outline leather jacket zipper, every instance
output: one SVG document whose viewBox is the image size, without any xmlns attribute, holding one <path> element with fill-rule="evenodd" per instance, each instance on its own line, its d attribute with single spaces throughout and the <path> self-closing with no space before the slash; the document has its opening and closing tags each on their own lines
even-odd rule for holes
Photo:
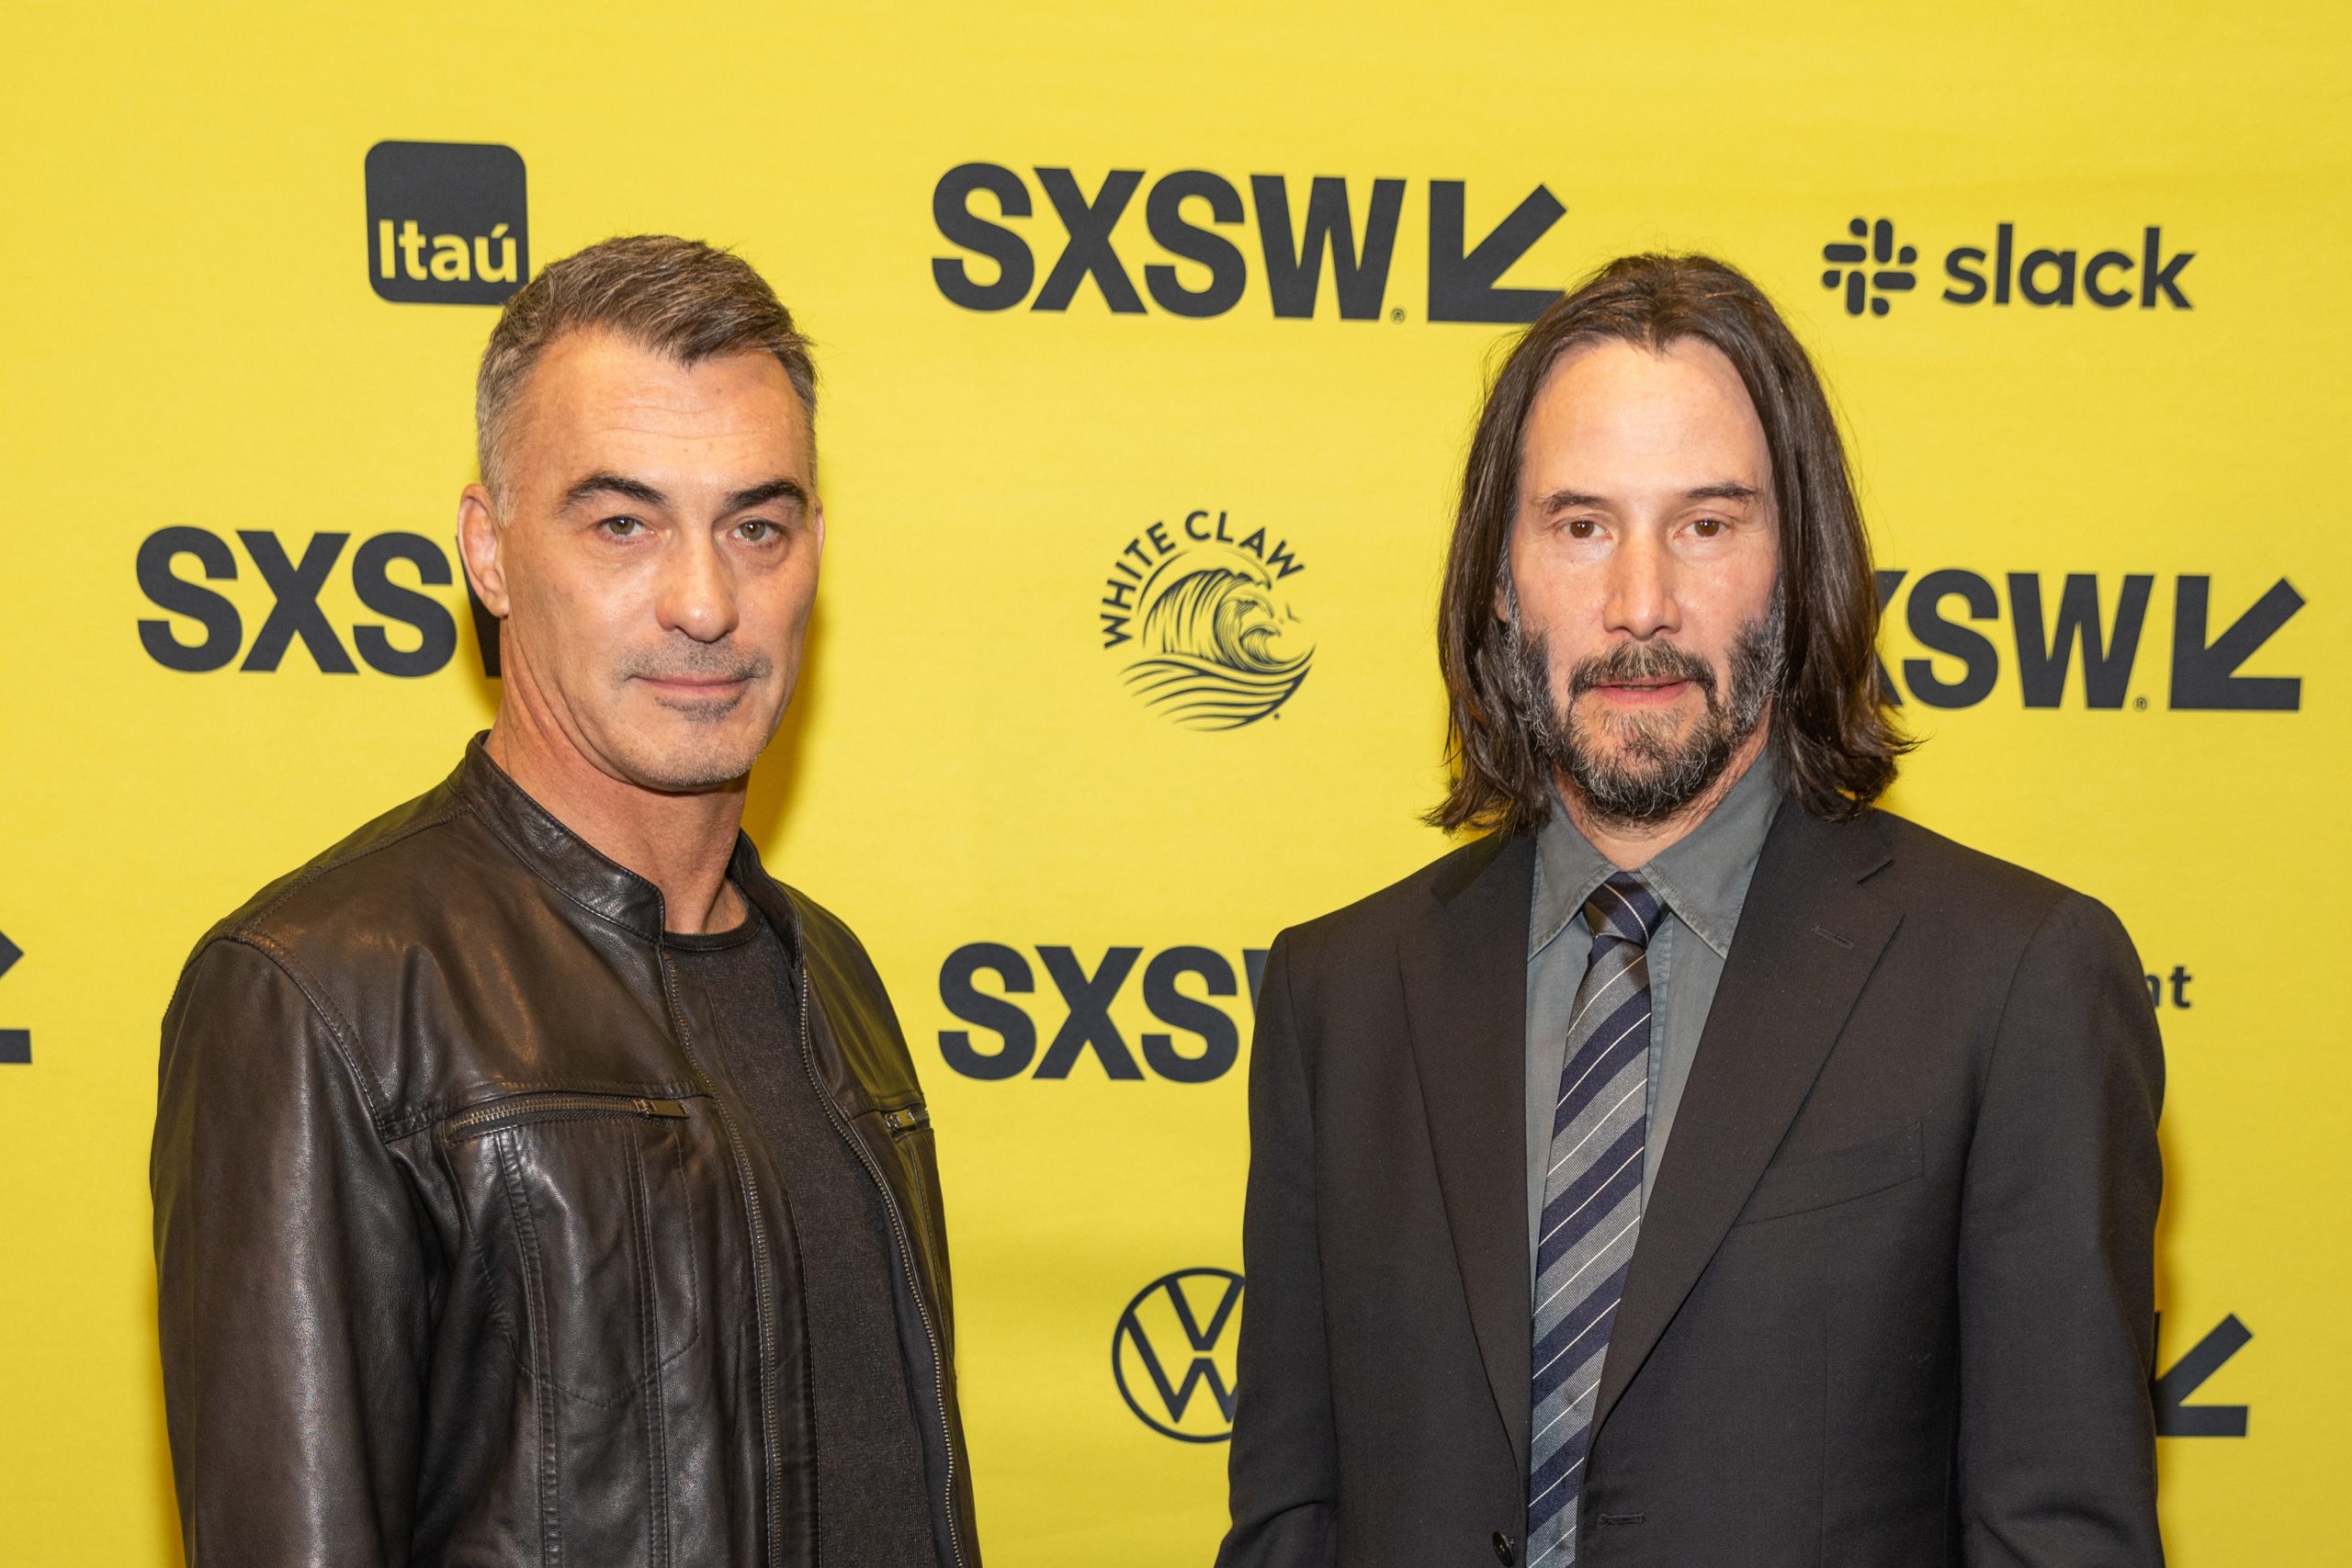
<svg viewBox="0 0 2352 1568">
<path fill-rule="evenodd" d="M 534 1122 L 630 1116 L 651 1119 L 681 1119 L 690 1115 L 683 1102 L 673 1099 L 611 1094 L 560 1092 L 527 1092 L 495 1100 L 455 1115 L 446 1124 L 447 1134 L 453 1139 L 480 1136 L 514 1125 Z"/>
<path fill-rule="evenodd" d="M 816 1071 L 813 1055 L 810 996 L 806 959 L 798 964 L 799 1029 L 802 1059 L 815 1094 L 836 1130 L 853 1150 L 879 1191 L 897 1242 L 902 1265 L 933 1357 L 934 1390 L 946 1459 L 945 1511 L 951 1552 L 956 1568 L 962 1568 L 966 1561 L 961 1547 L 956 1504 L 956 1451 L 947 1410 L 944 1350 L 926 1303 L 904 1222 L 887 1179 L 863 1144 L 859 1141 Z M 897 1112 L 913 1125 L 917 1111 Z"/>
</svg>

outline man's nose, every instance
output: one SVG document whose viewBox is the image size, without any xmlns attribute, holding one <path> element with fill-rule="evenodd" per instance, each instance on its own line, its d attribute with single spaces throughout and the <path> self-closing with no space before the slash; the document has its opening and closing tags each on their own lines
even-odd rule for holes
<svg viewBox="0 0 2352 1568">
<path fill-rule="evenodd" d="M 664 630 L 676 630 L 701 643 L 716 642 L 732 632 L 739 621 L 732 572 L 717 541 L 698 530 L 675 535 L 673 548 L 666 550 L 657 615 Z"/>
<path fill-rule="evenodd" d="M 1679 615 L 1671 554 L 1645 531 L 1635 531 L 1611 555 L 1609 597 L 1604 612 L 1607 629 L 1642 639 L 1679 630 Z"/>
</svg>

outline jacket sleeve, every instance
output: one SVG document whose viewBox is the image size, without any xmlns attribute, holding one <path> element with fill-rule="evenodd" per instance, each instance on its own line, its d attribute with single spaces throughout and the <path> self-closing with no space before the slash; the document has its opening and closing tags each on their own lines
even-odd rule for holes
<svg viewBox="0 0 2352 1568">
<path fill-rule="evenodd" d="M 164 1021 L 157 1120 L 152 1164 L 163 1382 L 187 1561 L 191 1568 L 391 1568 L 408 1562 L 427 1322 L 426 1277 L 408 1184 L 380 1140 L 335 1031 L 277 961 L 243 942 L 216 940 L 198 954 Z"/>
<path fill-rule="evenodd" d="M 1238 1359 L 1238 1404 L 1228 1461 L 1231 1527 L 1217 1558 L 1219 1568 L 1330 1568 L 1336 1562 L 1337 1455 L 1319 1269 L 1313 1116 L 1289 983 L 1292 953 L 1286 935 L 1272 950 L 1261 981 L 1250 1072 L 1250 1163 L 1245 1207 L 1243 1246 L 1246 1286 Z"/>
<path fill-rule="evenodd" d="M 2162 1049 L 2136 952 L 2117 919 L 2096 901 L 2070 894 L 2051 911 L 2020 960 L 1991 1052 L 1964 1178 L 1959 1262 L 1962 1385 L 1959 1471 L 1964 1562 L 1972 1568 L 2155 1568 L 2163 1560 L 2156 1518 L 2154 1419 L 2150 1386 L 2154 1351 L 2154 1235 L 2163 1180 L 2156 1131 L 2163 1088 Z"/>
</svg>

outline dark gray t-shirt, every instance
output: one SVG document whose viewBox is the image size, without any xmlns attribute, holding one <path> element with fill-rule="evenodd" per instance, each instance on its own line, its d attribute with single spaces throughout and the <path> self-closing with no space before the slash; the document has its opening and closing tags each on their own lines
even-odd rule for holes
<svg viewBox="0 0 2352 1568">
<path fill-rule="evenodd" d="M 897 1324 L 894 1272 L 899 1265 L 883 1201 L 872 1179 L 829 1117 L 800 1049 L 797 971 L 780 937 L 756 911 L 741 928 L 707 936 L 665 936 L 683 982 L 705 992 L 716 1036 L 698 1044 L 706 1068 L 733 1090 L 784 1176 L 786 1220 L 799 1259 L 812 1400 L 820 1556 L 826 1568 L 898 1568 L 937 1562 L 923 1458 Z"/>
</svg>

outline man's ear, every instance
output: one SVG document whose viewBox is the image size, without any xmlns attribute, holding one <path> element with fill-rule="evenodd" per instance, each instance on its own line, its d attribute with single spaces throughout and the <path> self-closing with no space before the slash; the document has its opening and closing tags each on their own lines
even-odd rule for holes
<svg viewBox="0 0 2352 1568">
<path fill-rule="evenodd" d="M 503 531 L 492 495 L 482 483 L 469 483 L 461 493 L 458 513 L 458 542 L 460 557 L 476 597 L 492 615 L 502 619 L 509 613 L 509 600 L 503 578 L 502 553 Z"/>
</svg>

